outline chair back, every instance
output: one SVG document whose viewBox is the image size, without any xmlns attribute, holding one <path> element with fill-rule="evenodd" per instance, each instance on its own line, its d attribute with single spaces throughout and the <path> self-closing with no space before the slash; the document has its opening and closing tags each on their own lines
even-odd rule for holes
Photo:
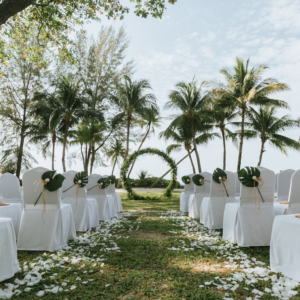
<svg viewBox="0 0 300 300">
<path fill-rule="evenodd" d="M 241 189 L 240 204 L 243 205 L 257 205 L 257 204 L 259 200 L 259 205 L 273 205 L 274 198 L 275 180 L 275 174 L 273 171 L 263 167 L 257 167 L 257 169 L 259 169 L 262 182 L 259 182 L 259 191 L 258 191 L 256 187 L 247 187 L 243 185 L 241 185 Z M 260 190 L 260 192 L 265 202 L 263 202 L 259 193 Z"/>
<path fill-rule="evenodd" d="M 235 197 L 235 192 L 236 186 L 235 188 L 236 179 L 235 175 L 233 172 L 229 171 L 223 171 L 225 172 L 227 176 L 227 180 L 224 183 L 227 191 L 229 195 L 229 197 L 227 197 L 227 195 L 225 189 L 221 183 L 216 183 L 211 177 L 211 186 L 210 197 L 213 198 L 222 198 L 227 200 L 229 198 L 232 199 L 236 198 Z"/>
<path fill-rule="evenodd" d="M 3 199 L 1 200 L 5 203 L 22 203 L 23 205 L 22 191 L 21 193 L 20 183 L 19 179 L 14 175 L 10 173 L 4 173 L 0 179 L 0 188 Z"/>
<path fill-rule="evenodd" d="M 278 189 L 278 177 L 279 173 L 276 173 L 275 177 L 276 175 L 275 180 L 275 193 L 277 193 Z"/>
<path fill-rule="evenodd" d="M 280 201 L 287 201 L 288 197 L 289 197 L 289 193 L 291 181 L 291 179 L 295 171 L 296 170 L 290 169 L 286 169 L 288 170 L 284 170 L 278 174 L 277 183 L 277 200 Z"/>
<path fill-rule="evenodd" d="M 98 199 L 99 195 L 105 195 L 106 197 L 106 189 L 98 189 L 98 185 L 97 181 L 101 178 L 103 178 L 103 176 L 97 174 L 93 174 L 89 176 L 89 181 L 86 187 L 87 189 L 87 195 L 90 197 Z"/>
<path fill-rule="evenodd" d="M 300 203 L 300 170 L 296 170 L 292 176 L 291 180 L 289 197 L 288 202 L 289 200 L 289 206 L 291 207 L 297 205 L 297 207 Z"/>
<path fill-rule="evenodd" d="M 24 209 L 30 209 L 34 208 L 39 209 L 44 209 L 43 195 L 41 195 L 43 188 L 43 184 L 41 181 L 42 174 L 47 171 L 51 171 L 49 169 L 41 167 L 37 167 L 27 171 L 23 175 L 22 181 L 24 200 Z M 60 201 L 59 190 L 51 192 L 45 190 L 44 192 L 46 207 L 46 209 L 60 209 Z M 35 207 L 34 204 L 39 197 L 39 199 Z"/>
<path fill-rule="evenodd" d="M 73 182 L 74 176 L 79 172 L 75 171 L 72 170 L 61 174 L 65 177 L 65 179 L 62 186 L 62 200 L 67 199 L 74 199 L 75 202 L 76 200 L 76 192 L 77 186 L 73 184 L 75 183 Z M 87 200 L 86 191 L 86 187 L 81 188 L 80 186 L 78 189 L 77 197 L 77 201 L 85 201 Z"/>
<path fill-rule="evenodd" d="M 204 184 L 202 186 L 198 186 L 194 184 L 194 193 L 197 194 L 203 194 L 204 197 L 208 197 L 210 194 L 211 186 L 212 174 L 208 172 L 204 172 L 200 173 L 204 178 Z"/>
</svg>

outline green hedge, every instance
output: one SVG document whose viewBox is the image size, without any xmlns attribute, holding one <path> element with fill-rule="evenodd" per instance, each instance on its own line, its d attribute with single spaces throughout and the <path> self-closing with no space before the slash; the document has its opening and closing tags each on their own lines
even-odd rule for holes
<svg viewBox="0 0 300 300">
<path fill-rule="evenodd" d="M 150 178 L 140 179 L 130 179 L 131 186 L 134 187 L 138 187 L 142 188 L 144 187 L 146 188 L 152 186 L 152 184 L 159 178 L 157 177 L 148 177 Z M 154 188 L 165 188 L 170 184 L 171 180 L 161 179 L 155 186 Z M 180 187 L 180 183 L 177 181 L 176 189 Z"/>
</svg>

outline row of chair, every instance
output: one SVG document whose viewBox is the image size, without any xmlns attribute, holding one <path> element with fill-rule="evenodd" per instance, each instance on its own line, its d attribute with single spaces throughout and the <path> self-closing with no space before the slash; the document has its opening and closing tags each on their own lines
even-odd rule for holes
<svg viewBox="0 0 300 300">
<path fill-rule="evenodd" d="M 200 222 L 210 229 L 223 229 L 223 238 L 241 246 L 265 246 L 270 245 L 270 241 L 273 223 L 275 215 L 286 214 L 300 213 L 300 199 L 299 194 L 300 170 L 287 170 L 280 173 L 276 176 L 274 172 L 262 167 L 257 167 L 261 173 L 262 182 L 260 183 L 259 191 L 253 187 L 247 187 L 240 184 L 237 174 L 229 171 L 225 171 L 227 175 L 226 188 L 230 197 L 226 194 L 222 185 L 217 183 L 212 180 L 212 174 L 207 172 L 200 173 L 204 178 L 204 185 L 200 186 L 193 185 L 192 182 L 185 185 L 185 192 L 181 194 L 180 203 L 181 211 L 188 212 L 190 217 L 195 218 L 200 218 Z M 276 178 L 278 190 L 276 196 L 275 189 L 275 178 Z M 190 178 L 195 174 L 189 174 Z M 262 194 L 263 200 L 258 192 Z"/>
</svg>

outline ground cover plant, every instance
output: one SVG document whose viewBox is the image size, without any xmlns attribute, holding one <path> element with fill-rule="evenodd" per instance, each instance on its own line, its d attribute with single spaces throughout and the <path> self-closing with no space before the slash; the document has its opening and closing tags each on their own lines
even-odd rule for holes
<svg viewBox="0 0 300 300">
<path fill-rule="evenodd" d="M 175 192 L 170 200 L 136 201 L 126 199 L 126 193 L 122 194 L 123 206 L 123 213 L 109 221 L 100 223 L 98 228 L 90 232 L 78 234 L 78 239 L 60 251 L 51 253 L 19 251 L 18 257 L 22 270 L 15 277 L 0 284 L 0 297 L 19 299 L 38 299 L 42 297 L 48 299 L 249 299 L 300 299 L 298 283 L 269 270 L 269 247 L 240 248 L 221 240 L 221 231 L 209 230 L 203 227 L 198 220 L 192 220 L 179 211 L 179 193 Z"/>
</svg>

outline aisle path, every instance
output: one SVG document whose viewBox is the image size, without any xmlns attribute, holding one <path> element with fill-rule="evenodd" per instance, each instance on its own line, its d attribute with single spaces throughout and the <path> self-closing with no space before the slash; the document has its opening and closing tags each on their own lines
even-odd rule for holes
<svg viewBox="0 0 300 300">
<path fill-rule="evenodd" d="M 62 250 L 54 253 L 20 252 L 19 257 L 21 263 L 22 271 L 15 278 L 0 284 L 0 296 L 15 299 L 37 299 L 41 297 L 47 299 L 195 299 L 289 299 L 293 296 L 297 299 L 299 290 L 293 290 L 298 283 L 282 276 L 271 273 L 268 267 L 268 247 L 241 249 L 221 240 L 219 231 L 206 230 L 197 220 L 191 220 L 178 211 L 153 211 L 160 203 L 149 204 L 148 211 L 141 210 L 144 204 L 136 203 L 136 209 L 121 214 L 109 222 L 104 222 L 94 231 L 81 235 L 76 242 L 70 244 Z M 131 207 L 135 206 L 130 202 Z"/>
</svg>

